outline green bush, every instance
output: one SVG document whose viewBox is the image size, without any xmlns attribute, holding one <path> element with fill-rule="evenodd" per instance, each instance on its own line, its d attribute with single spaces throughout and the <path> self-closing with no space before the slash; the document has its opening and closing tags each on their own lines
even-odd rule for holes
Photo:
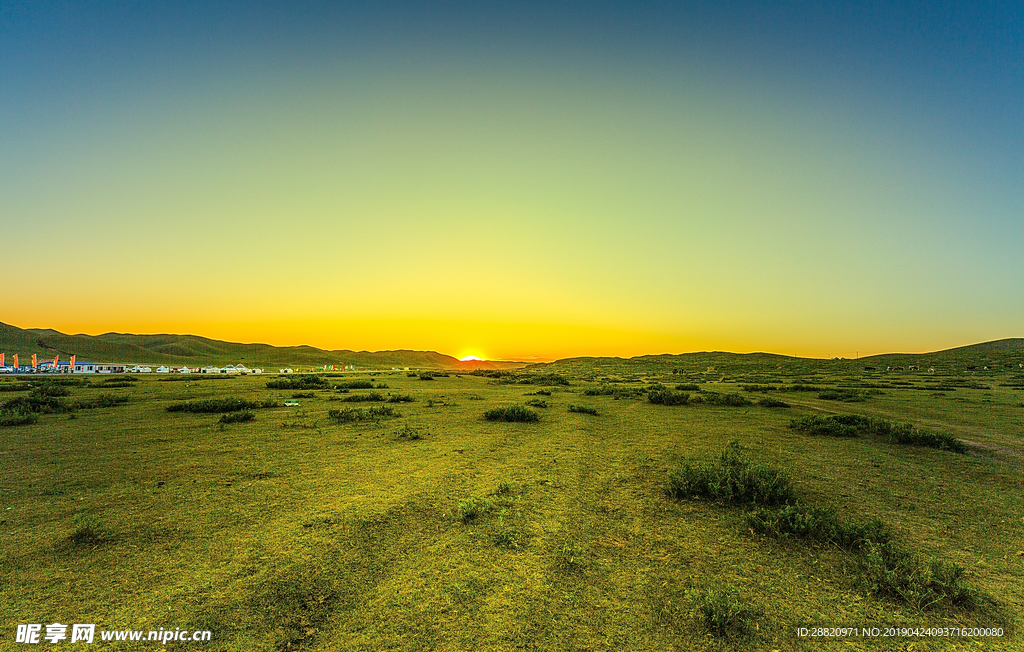
<svg viewBox="0 0 1024 652">
<path fill-rule="evenodd" d="M 468 522 L 479 518 L 486 514 L 494 511 L 496 507 L 492 501 L 484 497 L 472 496 L 458 502 L 457 510 L 458 518 L 463 522 Z"/>
<path fill-rule="evenodd" d="M 598 415 L 597 409 L 591 407 L 574 405 L 570 404 L 568 407 L 568 411 L 570 412 L 586 414 L 595 416 Z"/>
<path fill-rule="evenodd" d="M 102 542 L 107 538 L 108 534 L 107 530 L 103 522 L 99 518 L 89 514 L 83 513 L 76 513 L 72 520 L 73 530 L 69 537 L 72 543 L 76 545 L 94 545 Z"/>
<path fill-rule="evenodd" d="M 248 422 L 255 420 L 255 413 L 245 410 L 247 411 L 237 411 L 223 414 L 219 419 L 219 423 L 226 424 Z"/>
<path fill-rule="evenodd" d="M 0 411 L 0 427 L 11 427 L 15 426 L 33 424 L 38 421 L 38 415 L 30 412 L 26 413 L 10 412 L 6 412 Z"/>
<path fill-rule="evenodd" d="M 232 397 L 222 399 L 209 399 L 196 401 L 175 403 L 165 408 L 170 412 L 211 413 L 221 413 L 252 409 L 273 408 L 278 406 L 273 400 L 253 401 Z"/>
<path fill-rule="evenodd" d="M 553 393 L 549 390 L 540 389 L 526 394 L 528 396 L 533 395 L 542 396 L 546 396 L 550 397 Z"/>
<path fill-rule="evenodd" d="M 484 417 L 489 421 L 518 422 L 535 422 L 539 421 L 539 417 L 537 413 L 521 405 L 513 405 L 505 407 L 492 409 L 485 412 Z"/>
<path fill-rule="evenodd" d="M 739 596 L 739 592 L 733 586 L 726 584 L 702 589 L 692 589 L 686 592 L 686 596 L 694 605 L 700 617 L 701 623 L 711 633 L 721 636 L 744 636 L 753 632 L 757 626 L 757 620 L 763 613 L 760 608 L 744 605 Z"/>
<path fill-rule="evenodd" d="M 867 398 L 861 393 L 854 390 L 827 390 L 818 394 L 818 398 L 824 400 L 847 402 L 863 402 Z"/>
<path fill-rule="evenodd" d="M 686 405 L 690 402 L 691 395 L 683 392 L 676 392 L 666 389 L 653 389 L 647 393 L 649 403 L 669 406 Z"/>
<path fill-rule="evenodd" d="M 840 437 L 859 437 L 861 430 L 858 426 L 851 425 L 833 417 L 822 417 L 813 415 L 790 420 L 789 427 L 802 432 L 813 435 Z"/>
<path fill-rule="evenodd" d="M 547 408 L 548 404 L 546 401 L 538 399 L 532 399 L 527 401 L 526 400 L 526 405 L 532 407 L 543 408 Z"/>
<path fill-rule="evenodd" d="M 795 502 L 796 495 L 788 475 L 770 465 L 753 463 L 747 458 L 744 448 L 734 441 L 722 453 L 718 460 L 693 463 L 685 462 L 670 473 L 666 493 L 675 498 L 698 498 L 736 504 L 750 504 L 766 506 Z"/>
<path fill-rule="evenodd" d="M 709 405 L 735 407 L 739 407 L 752 405 L 752 401 L 737 393 L 730 393 L 722 394 L 711 392 L 705 392 L 700 395 L 693 398 L 693 402 L 702 402 Z"/>
<path fill-rule="evenodd" d="M 378 392 L 370 392 L 366 394 L 356 394 L 347 396 L 341 400 L 345 402 L 381 402 L 385 400 L 384 396 Z"/>
<path fill-rule="evenodd" d="M 796 503 L 772 508 L 759 508 L 746 514 L 747 525 L 757 533 L 778 538 L 797 538 L 835 545 L 849 551 L 860 551 L 870 542 L 886 543 L 891 540 L 891 533 L 880 520 L 872 520 L 863 522 L 841 520 L 833 508 L 812 506 L 800 503 Z"/>
<path fill-rule="evenodd" d="M 405 394 L 407 395 L 396 395 L 390 396 L 387 400 L 388 403 L 403 403 L 414 402 L 415 400 L 411 395 Z"/>
<path fill-rule="evenodd" d="M 367 389 L 373 389 L 374 385 L 371 381 L 361 380 L 356 380 L 334 385 L 335 390 Z"/>
<path fill-rule="evenodd" d="M 775 398 L 766 396 L 761 398 L 758 402 L 759 406 L 770 408 L 786 408 L 790 407 L 790 404 Z"/>
<path fill-rule="evenodd" d="M 365 421 L 370 420 L 377 420 L 388 417 L 397 417 L 401 414 L 390 406 L 375 406 L 366 410 L 351 408 L 347 408 L 340 410 L 329 410 L 328 417 L 336 421 L 344 423 Z"/>
<path fill-rule="evenodd" d="M 961 441 L 949 435 L 914 429 L 908 424 L 897 424 L 904 427 L 896 427 L 891 430 L 888 437 L 889 441 L 896 444 L 923 446 L 962 454 L 968 452 L 968 446 Z"/>
<path fill-rule="evenodd" d="M 992 601 L 983 594 L 963 584 L 964 568 L 957 564 L 935 559 L 926 559 L 890 543 L 867 542 L 864 550 L 857 558 L 860 585 L 871 593 L 900 601 L 920 609 L 956 607 L 968 610 L 974 610 Z"/>
<path fill-rule="evenodd" d="M 314 389 L 325 389 L 329 387 L 328 381 L 323 377 L 319 375 L 312 375 L 303 374 L 299 375 L 289 375 L 281 376 L 268 382 L 266 387 L 273 389 L 297 390 Z"/>
</svg>

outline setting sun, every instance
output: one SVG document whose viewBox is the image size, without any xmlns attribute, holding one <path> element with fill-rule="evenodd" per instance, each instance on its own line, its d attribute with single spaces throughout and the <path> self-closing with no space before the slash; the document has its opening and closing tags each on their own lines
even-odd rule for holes
<svg viewBox="0 0 1024 652">
<path fill-rule="evenodd" d="M 485 361 L 485 359 L 474 355 L 467 355 L 458 359 L 463 362 L 472 361 Z"/>
</svg>

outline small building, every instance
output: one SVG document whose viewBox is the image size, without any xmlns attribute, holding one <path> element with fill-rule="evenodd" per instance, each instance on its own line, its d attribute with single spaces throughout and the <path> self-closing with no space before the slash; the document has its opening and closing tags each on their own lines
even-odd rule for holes
<svg viewBox="0 0 1024 652">
<path fill-rule="evenodd" d="M 290 368 L 283 368 L 279 369 L 279 374 L 289 374 L 294 373 L 292 369 Z"/>
<path fill-rule="evenodd" d="M 200 369 L 200 373 L 207 374 L 218 374 L 223 372 L 219 367 L 213 366 L 207 366 Z"/>
<path fill-rule="evenodd" d="M 162 365 L 156 368 L 156 373 L 170 373 L 171 369 L 167 366 L 166 365 Z"/>
<path fill-rule="evenodd" d="M 82 361 L 75 364 L 72 373 L 91 374 L 97 373 L 99 374 L 124 373 L 125 369 L 124 365 L 111 363 L 97 363 Z"/>
<path fill-rule="evenodd" d="M 189 374 L 193 372 L 192 371 L 189 367 L 185 366 L 180 367 L 182 368 L 177 369 L 177 373 L 185 374 Z"/>
</svg>

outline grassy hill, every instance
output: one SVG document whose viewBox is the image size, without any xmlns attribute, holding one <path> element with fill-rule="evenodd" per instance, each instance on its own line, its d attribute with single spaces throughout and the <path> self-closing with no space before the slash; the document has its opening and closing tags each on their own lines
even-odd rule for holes
<svg viewBox="0 0 1024 652">
<path fill-rule="evenodd" d="M 709 379 L 733 378 L 742 380 L 745 375 L 773 372 L 779 377 L 796 377 L 825 374 L 859 373 L 863 371 L 885 371 L 887 367 L 920 367 L 924 370 L 931 368 L 941 374 L 979 373 L 1018 370 L 1024 362 L 1024 338 L 1010 338 L 934 352 L 915 354 L 886 354 L 854 359 L 826 359 L 804 358 L 765 353 L 698 352 L 674 355 L 669 354 L 637 356 L 632 358 L 594 357 L 567 358 L 550 363 L 531 365 L 531 369 L 583 376 L 610 375 L 628 376 L 637 374 L 674 372 L 679 375 Z"/>
<path fill-rule="evenodd" d="M 191 335 L 160 334 L 152 335 L 138 335 L 122 333 L 107 333 L 99 335 L 68 335 L 52 329 L 22 329 L 0 322 L 0 350 L 9 354 L 18 353 L 25 362 L 34 353 L 47 359 L 58 353 L 64 360 L 75 354 L 79 359 L 98 362 L 152 363 L 203 365 L 244 364 L 251 367 L 290 366 L 300 368 L 332 364 L 336 365 L 351 364 L 364 368 L 399 367 L 461 369 L 469 371 L 477 369 L 499 369 L 522 366 L 518 363 L 496 362 L 462 362 L 451 356 L 431 351 L 398 350 L 377 352 L 342 350 L 329 351 L 309 346 L 278 347 L 258 343 L 248 344 L 227 342 Z"/>
</svg>

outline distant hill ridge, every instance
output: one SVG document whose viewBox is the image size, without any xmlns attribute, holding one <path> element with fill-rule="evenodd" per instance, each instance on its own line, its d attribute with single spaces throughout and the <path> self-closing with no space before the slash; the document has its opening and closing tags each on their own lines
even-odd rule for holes
<svg viewBox="0 0 1024 652">
<path fill-rule="evenodd" d="M 233 343 L 192 335 L 107 333 L 99 335 L 68 335 L 52 329 L 23 329 L 0 322 L 0 352 L 21 354 L 23 363 L 33 353 L 43 357 L 78 355 L 79 359 L 100 362 L 187 364 L 243 364 L 250 366 L 307 368 L 329 364 L 351 364 L 364 368 L 407 367 L 476 370 L 524 367 L 528 363 L 491 361 L 462 362 L 451 356 L 432 351 L 393 350 L 376 352 L 344 350 L 325 350 L 310 346 L 277 347 L 266 344 Z M 761 353 L 702 352 L 637 356 L 632 358 L 598 357 L 579 357 L 529 365 L 533 369 L 566 370 L 582 368 L 626 371 L 643 366 L 685 367 L 691 369 L 760 367 L 797 368 L 836 364 L 854 364 L 879 367 L 912 365 L 953 367 L 982 366 L 987 364 L 1016 365 L 1024 363 L 1024 338 L 1008 338 L 928 353 L 910 354 L 894 353 L 863 357 L 858 360 L 830 360 Z"/>
<path fill-rule="evenodd" d="M 81 361 L 104 362 L 182 364 L 244 364 L 248 366 L 309 368 L 329 364 L 350 364 L 365 368 L 410 367 L 476 370 L 521 367 L 524 363 L 492 361 L 476 361 L 462 362 L 451 356 L 432 351 L 397 350 L 376 352 L 343 350 L 325 350 L 310 346 L 277 347 L 261 343 L 249 344 L 227 342 L 198 336 L 169 334 L 139 335 L 120 333 L 107 333 L 99 335 L 68 335 L 52 329 L 23 329 L 0 322 L 0 350 L 8 354 L 19 353 L 23 364 L 33 353 L 49 359 L 58 353 L 64 360 L 75 354 Z"/>
</svg>

